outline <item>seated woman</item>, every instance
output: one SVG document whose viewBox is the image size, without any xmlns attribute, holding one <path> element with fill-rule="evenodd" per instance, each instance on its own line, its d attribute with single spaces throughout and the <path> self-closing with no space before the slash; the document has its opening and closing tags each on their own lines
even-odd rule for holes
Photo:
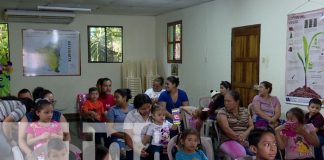
<svg viewBox="0 0 324 160">
<path fill-rule="evenodd" d="M 153 103 L 159 102 L 158 101 L 159 97 L 162 92 L 166 90 L 162 87 L 164 87 L 163 84 L 164 86 L 164 81 L 163 77 L 158 77 L 153 80 L 153 83 L 152 88 L 147 89 L 145 92 L 145 94 L 147 94 L 151 99 Z"/>
<path fill-rule="evenodd" d="M 248 113 L 247 109 L 239 106 L 240 97 L 238 92 L 233 90 L 228 92 L 225 96 L 225 107 L 219 110 L 217 117 L 217 121 L 219 126 L 221 130 L 220 139 L 220 148 L 224 153 L 228 155 L 233 159 L 241 158 L 246 156 L 246 149 L 248 146 L 247 138 L 251 130 L 254 128 L 252 120 Z"/>
<path fill-rule="evenodd" d="M 220 92 L 215 91 L 211 91 L 211 94 L 212 100 L 209 105 L 209 118 L 213 120 L 217 119 L 216 118 L 216 114 L 217 114 L 215 111 L 223 107 L 224 107 L 224 96 L 225 96 L 227 92 L 231 90 L 231 83 L 230 83 L 227 81 L 221 81 L 220 86 Z"/>
<path fill-rule="evenodd" d="M 18 132 L 18 140 L 19 146 L 24 153 L 26 154 L 27 158 L 32 156 L 32 152 L 31 148 L 27 145 L 26 138 L 26 131 L 25 133 L 28 123 L 26 122 L 32 122 L 37 120 L 37 115 L 32 112 L 28 112 L 21 120 L 19 125 Z M 63 114 L 58 111 L 54 110 L 53 113 L 52 120 L 59 122 L 62 124 L 63 136 L 63 140 L 66 141 L 70 141 L 71 137 L 70 139 L 69 129 L 67 125 L 63 125 L 67 123 L 66 119 L 63 115 Z M 33 97 L 35 100 L 38 99 L 46 99 L 50 101 L 54 106 L 55 102 L 54 96 L 52 92 L 41 87 L 36 87 L 33 92 Z"/>
<path fill-rule="evenodd" d="M 255 127 L 259 127 L 257 128 L 270 126 L 274 128 L 279 125 L 278 121 L 280 117 L 281 113 L 281 106 L 279 101 L 277 97 L 275 96 L 271 96 L 270 94 L 272 90 L 272 85 L 270 82 L 264 81 L 260 83 L 259 88 L 259 94 L 254 97 L 253 100 L 252 105 L 253 105 L 252 109 L 254 113 L 253 118 L 253 119 L 255 123 Z"/>
<path fill-rule="evenodd" d="M 112 133 L 110 137 L 111 137 L 111 142 L 116 142 L 119 146 L 121 148 L 125 149 L 125 141 L 123 129 L 123 124 L 127 114 L 134 109 L 133 105 L 129 104 L 129 99 L 131 99 L 132 98 L 130 89 L 118 89 L 114 92 L 115 102 L 116 100 L 116 105 L 109 109 L 108 113 L 106 118 L 108 123 L 108 130 Z M 125 157 L 127 153 L 123 153 Z"/>
<path fill-rule="evenodd" d="M 128 160 L 137 159 L 142 158 L 140 159 L 148 158 L 148 154 L 143 147 L 142 141 L 145 135 L 146 130 L 144 127 L 148 125 L 148 124 L 152 122 L 150 117 L 151 113 L 152 102 L 149 96 L 145 94 L 139 94 L 135 96 L 134 101 L 134 110 L 130 111 L 127 115 L 125 119 L 124 126 L 124 130 L 126 134 L 124 134 L 125 138 L 126 148 L 126 155 Z"/>
<path fill-rule="evenodd" d="M 166 114 L 166 118 L 171 122 L 173 122 L 172 111 L 172 109 L 179 108 L 181 107 L 179 106 L 189 106 L 189 101 L 186 92 L 178 88 L 180 81 L 179 83 L 179 78 L 178 78 L 174 76 L 170 76 L 167 78 L 166 87 L 166 91 L 162 92 L 159 98 L 159 105 L 160 105 L 167 111 Z"/>
</svg>

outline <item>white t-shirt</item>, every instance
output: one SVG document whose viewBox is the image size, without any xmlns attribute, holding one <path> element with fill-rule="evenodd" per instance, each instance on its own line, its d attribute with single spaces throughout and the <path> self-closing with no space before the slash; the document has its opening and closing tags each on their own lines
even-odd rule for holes
<svg viewBox="0 0 324 160">
<path fill-rule="evenodd" d="M 153 123 L 151 123 L 148 127 L 146 134 L 147 135 L 151 136 L 152 138 L 151 144 L 157 146 L 167 146 L 168 143 L 170 139 L 170 129 L 172 125 L 172 123 L 165 121 L 162 125 L 158 125 Z"/>
<path fill-rule="evenodd" d="M 146 90 L 145 93 L 147 95 L 151 98 L 153 98 L 158 99 L 160 95 L 164 90 L 165 92 L 165 89 L 163 89 L 159 92 L 156 92 L 152 89 L 154 88 L 150 88 Z"/>
<path fill-rule="evenodd" d="M 150 117 L 146 120 L 143 119 L 143 118 L 140 114 L 137 109 L 135 109 L 133 110 L 128 112 L 128 113 L 124 121 L 124 130 L 132 130 L 132 139 L 134 144 L 142 144 L 142 139 L 143 139 L 146 132 L 147 132 L 147 128 L 151 121 Z M 130 149 L 127 145 L 126 150 L 128 150 L 129 152 Z"/>
</svg>

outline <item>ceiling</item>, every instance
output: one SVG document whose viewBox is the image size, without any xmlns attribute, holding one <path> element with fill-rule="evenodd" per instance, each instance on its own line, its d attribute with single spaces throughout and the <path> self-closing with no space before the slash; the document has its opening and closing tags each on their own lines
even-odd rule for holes
<svg viewBox="0 0 324 160">
<path fill-rule="evenodd" d="M 5 9 L 14 9 L 33 10 L 37 10 L 37 5 L 49 6 L 62 7 L 85 8 L 92 8 L 91 14 L 98 14 L 121 15 L 135 15 L 150 16 L 154 16 L 177 10 L 197 5 L 207 2 L 214 1 L 212 0 L 0 0 L 0 10 L 1 14 Z"/>
</svg>

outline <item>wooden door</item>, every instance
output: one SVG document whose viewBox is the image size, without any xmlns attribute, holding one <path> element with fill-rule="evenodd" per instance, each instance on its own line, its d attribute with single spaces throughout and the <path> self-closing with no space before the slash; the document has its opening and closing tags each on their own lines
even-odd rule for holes
<svg viewBox="0 0 324 160">
<path fill-rule="evenodd" d="M 233 88 L 240 93 L 242 103 L 243 107 L 247 107 L 249 103 L 251 103 L 253 98 L 256 94 L 255 88 L 259 82 L 259 62 L 260 40 L 260 31 L 261 25 L 253 25 L 251 26 L 246 26 L 234 28 L 233 27 L 232 31 L 231 62 L 231 80 Z"/>
</svg>

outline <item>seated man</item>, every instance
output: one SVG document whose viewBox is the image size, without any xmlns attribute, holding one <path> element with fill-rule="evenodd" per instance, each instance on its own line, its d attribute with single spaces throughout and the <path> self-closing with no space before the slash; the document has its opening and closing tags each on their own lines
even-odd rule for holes
<svg viewBox="0 0 324 160">
<path fill-rule="evenodd" d="M 13 156 L 11 150 L 11 146 L 8 142 L 12 144 L 17 144 L 17 142 L 13 139 L 17 139 L 18 138 L 13 138 L 13 133 L 18 133 L 13 131 L 12 131 L 14 127 L 14 123 L 9 123 L 12 122 L 19 122 L 21 118 L 25 115 L 26 111 L 26 107 L 19 101 L 16 98 L 12 97 L 4 97 L 0 102 L 0 121 L 2 122 L 0 126 L 0 145 L 0 156 L 2 160 L 13 159 Z"/>
</svg>

